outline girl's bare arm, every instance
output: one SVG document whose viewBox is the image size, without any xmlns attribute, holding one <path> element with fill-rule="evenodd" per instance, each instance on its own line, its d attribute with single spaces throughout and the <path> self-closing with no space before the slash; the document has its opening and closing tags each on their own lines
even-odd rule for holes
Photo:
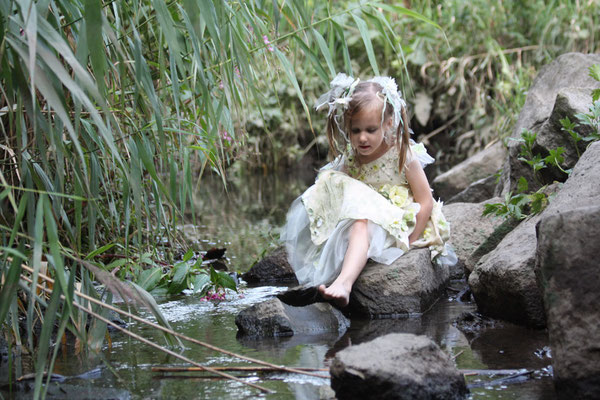
<svg viewBox="0 0 600 400">
<path fill-rule="evenodd" d="M 425 228 L 427 222 L 430 218 L 433 206 L 433 199 L 427 178 L 418 160 L 413 160 L 407 167 L 405 171 L 406 177 L 414 198 L 415 202 L 419 203 L 421 207 L 416 217 L 416 224 L 414 229 L 409 238 L 409 243 L 411 243 L 418 239 Z"/>
</svg>

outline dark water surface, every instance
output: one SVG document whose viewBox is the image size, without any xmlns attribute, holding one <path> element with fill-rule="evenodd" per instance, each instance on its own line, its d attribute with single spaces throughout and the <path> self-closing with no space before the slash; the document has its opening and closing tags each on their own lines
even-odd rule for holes
<svg viewBox="0 0 600 400">
<path fill-rule="evenodd" d="M 555 399 L 554 391 L 548 369 L 552 362 L 544 348 L 548 344 L 546 332 L 527 329 L 504 323 L 475 334 L 462 332 L 452 323 L 461 313 L 475 311 L 476 305 L 469 303 L 461 303 L 450 297 L 443 298 L 429 311 L 422 316 L 403 319 L 363 320 L 353 319 L 350 329 L 343 335 L 294 336 L 289 338 L 254 340 L 238 338 L 234 319 L 239 311 L 286 289 L 282 287 L 267 286 L 242 289 L 240 294 L 230 293 L 225 301 L 206 302 L 192 295 L 158 300 L 162 311 L 175 329 L 187 335 L 233 352 L 279 364 L 300 367 L 327 368 L 336 352 L 352 344 L 358 344 L 391 332 L 404 332 L 427 335 L 433 339 L 448 353 L 455 356 L 458 369 L 521 369 L 535 372 L 512 382 L 489 383 L 502 376 L 467 376 L 473 399 Z M 153 366 L 184 366 L 183 362 L 164 354 L 121 333 L 111 333 L 111 344 L 105 346 L 101 356 L 76 355 L 72 351 L 59 355 L 54 372 L 66 376 L 73 376 L 99 368 L 89 379 L 71 379 L 50 388 L 48 398 L 88 399 L 172 399 L 250 399 L 261 397 L 272 399 L 307 399 L 330 398 L 329 380 L 301 375 L 277 373 L 262 376 L 255 373 L 242 374 L 246 380 L 274 390 L 275 394 L 263 395 L 257 390 L 233 381 L 202 378 L 200 373 L 157 373 L 150 371 Z M 242 180 L 229 186 L 229 196 L 225 195 L 218 183 L 204 181 L 196 203 L 196 223 L 185 228 L 195 234 L 189 238 L 206 247 L 227 247 L 228 262 L 232 270 L 246 270 L 272 242 L 276 228 L 282 224 L 288 204 L 309 184 L 305 178 L 287 176 L 283 178 L 263 177 Z M 250 365 L 231 356 L 186 343 L 185 350 L 173 349 L 206 366 Z M 5 385 L 8 378 L 7 364 L 0 365 L 0 395 L 5 398 L 31 398 L 32 392 L 26 392 L 27 385 L 21 385 L 22 391 L 9 393 Z M 134 321 L 126 321 L 132 331 L 163 345 L 164 341 L 158 333 Z M 20 369 L 19 374 L 30 372 L 30 363 L 23 357 L 16 361 Z M 111 365 L 112 371 L 101 361 L 102 356 Z M 143 316 L 150 318 L 142 309 Z"/>
</svg>

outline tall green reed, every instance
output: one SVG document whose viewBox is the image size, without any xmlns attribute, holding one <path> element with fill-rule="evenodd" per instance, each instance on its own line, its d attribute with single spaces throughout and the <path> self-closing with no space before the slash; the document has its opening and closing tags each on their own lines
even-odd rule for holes
<svg viewBox="0 0 600 400">
<path fill-rule="evenodd" d="M 244 129 L 249 104 L 262 115 L 261 105 L 267 101 L 263 88 L 285 78 L 299 101 L 311 126 L 309 107 L 298 73 L 326 84 L 338 70 L 354 72 L 345 36 L 356 31 L 365 51 L 365 65 L 377 73 L 380 64 L 372 42 L 373 35 L 385 41 L 388 54 L 401 58 L 399 39 L 387 20 L 390 14 L 415 17 L 437 28 L 434 22 L 401 7 L 364 2 L 349 5 L 296 0 L 279 3 L 255 0 L 242 2 L 222 1 L 109 0 L 103 3 L 95 0 L 4 0 L 0 2 L 0 116 L 2 167 L 0 174 L 0 272 L 0 323 L 14 344 L 35 355 L 36 383 L 34 397 L 43 396 L 43 372 L 51 369 L 65 331 L 70 331 L 81 345 L 99 349 L 107 325 L 97 322 L 89 324 L 86 311 L 72 306 L 74 289 L 111 302 L 111 294 L 97 292 L 94 280 L 125 298 L 133 298 L 151 308 L 160 322 L 168 326 L 151 296 L 138 286 L 122 284 L 115 276 L 135 279 L 152 260 L 145 255 L 150 252 L 156 259 L 181 242 L 178 227 L 185 212 L 194 213 L 193 195 L 203 170 L 210 169 L 224 177 L 226 164 L 249 144 Z M 22 263 L 33 267 L 33 282 L 41 271 L 56 279 L 51 297 L 31 289 L 19 279 Z M 112 258 L 111 252 L 126 258 Z"/>
</svg>

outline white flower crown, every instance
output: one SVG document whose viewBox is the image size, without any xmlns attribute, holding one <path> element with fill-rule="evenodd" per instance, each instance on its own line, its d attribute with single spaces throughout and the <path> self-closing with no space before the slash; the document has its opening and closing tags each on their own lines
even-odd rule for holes
<svg viewBox="0 0 600 400">
<path fill-rule="evenodd" d="M 343 138 L 349 143 L 349 139 L 347 133 L 343 130 L 344 123 L 343 119 L 344 113 L 347 110 L 354 91 L 361 79 L 356 79 L 343 73 L 339 73 L 330 83 L 330 90 L 319 97 L 315 106 L 316 110 L 319 110 L 328 104 L 328 118 L 334 115 L 333 117 L 338 130 Z M 393 122 L 391 131 L 385 132 L 385 140 L 390 144 L 394 142 L 396 133 L 399 125 L 403 123 L 401 115 L 402 108 L 407 106 L 401 94 L 394 79 L 390 77 L 377 76 L 367 81 L 379 84 L 382 88 L 382 94 L 384 102 L 384 106 L 382 112 L 382 124 L 383 122 L 383 116 L 389 103 L 393 108 Z"/>
</svg>

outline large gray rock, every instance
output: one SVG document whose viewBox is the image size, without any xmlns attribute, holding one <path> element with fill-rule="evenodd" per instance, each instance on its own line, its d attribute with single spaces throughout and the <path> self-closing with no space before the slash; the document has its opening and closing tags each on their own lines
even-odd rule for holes
<svg viewBox="0 0 600 400">
<path fill-rule="evenodd" d="M 541 293 L 535 274 L 536 259 L 535 251 L 537 244 L 535 227 L 540 218 L 574 209 L 600 203 L 600 142 L 595 142 L 589 146 L 573 170 L 572 174 L 542 213 L 521 223 L 502 240 L 495 249 L 480 259 L 469 278 L 469 283 L 480 311 L 491 316 L 534 327 L 544 327 L 546 322 Z"/>
<path fill-rule="evenodd" d="M 599 350 L 600 336 L 600 276 L 598 272 L 598 255 L 600 251 L 600 204 L 596 202 L 595 206 L 577 209 L 543 217 L 537 227 L 538 241 L 537 250 L 538 278 L 544 291 L 544 302 L 547 314 L 549 339 L 552 350 L 552 361 L 556 388 L 560 398 L 595 399 L 600 398 L 600 354 Z"/>
<path fill-rule="evenodd" d="M 545 326 L 545 317 L 540 290 L 537 285 L 534 269 L 535 263 L 535 250 L 536 244 L 535 225 L 539 219 L 539 215 L 521 223 L 502 240 L 494 250 L 482 257 L 473 270 L 469 277 L 469 283 L 479 309 L 484 314 L 503 319 L 520 324 L 540 328 Z"/>
<path fill-rule="evenodd" d="M 269 337 L 292 336 L 296 334 L 315 334 L 327 332 L 337 332 L 341 334 L 349 327 L 350 322 L 341 312 L 327 303 L 317 303 L 302 307 L 294 307 L 283 303 L 278 299 L 274 298 L 262 303 L 256 304 L 240 312 L 236 317 L 235 321 L 240 334 L 256 337 Z"/>
<path fill-rule="evenodd" d="M 501 218 L 490 216 L 483 216 L 483 212 L 485 208 L 485 204 L 501 202 L 502 198 L 494 198 L 487 201 L 479 203 L 455 203 L 443 206 L 443 212 L 450 225 L 451 236 L 449 241 L 452 245 L 455 251 L 459 261 L 457 266 L 467 268 L 468 272 L 472 270 L 474 265 L 471 265 L 472 260 L 471 256 L 503 222 Z"/>
<path fill-rule="evenodd" d="M 535 152 L 545 157 L 550 149 L 555 149 L 560 142 L 570 149 L 567 155 L 568 161 L 572 163 L 571 152 L 574 148 L 569 142 L 569 135 L 561 130 L 558 120 L 566 116 L 575 121 L 574 113 L 584 111 L 591 105 L 591 97 L 588 98 L 588 103 L 586 108 L 584 91 L 600 87 L 600 83 L 589 76 L 589 67 L 600 62 L 600 54 L 568 53 L 560 56 L 550 64 L 542 68 L 528 92 L 526 101 L 520 113 L 512 134 L 512 139 L 519 139 L 524 129 L 538 134 Z M 533 177 L 531 167 L 518 159 L 522 142 L 515 140 L 508 140 L 508 157 L 503 167 L 502 175 L 496 191 L 498 195 L 515 190 L 518 181 L 521 176 L 527 177 L 530 185 L 534 185 L 536 181 Z M 544 171 L 537 179 L 544 179 L 544 184 L 553 179 L 554 174 L 543 175 L 548 171 Z"/>
<path fill-rule="evenodd" d="M 403 316 L 422 313 L 428 310 L 438 299 L 449 279 L 449 268 L 432 264 L 429 249 L 413 249 L 405 254 L 389 265 L 369 262 L 355 283 L 351 293 L 349 307 L 351 311 L 374 317 L 391 316 Z"/>
<path fill-rule="evenodd" d="M 464 378 L 447 355 L 430 339 L 425 336 L 395 333 L 386 335 L 369 342 L 347 348 L 337 353 L 330 367 L 331 385 L 340 400 L 351 399 L 463 399 L 468 393 Z"/>
<path fill-rule="evenodd" d="M 243 274 L 242 277 L 246 282 L 251 283 L 298 283 L 294 272 L 287 259 L 287 253 L 284 246 L 281 246 L 251 267 L 249 271 Z"/>
<path fill-rule="evenodd" d="M 502 167 L 506 154 L 506 148 L 501 142 L 497 142 L 487 148 L 475 154 L 434 179 L 432 183 L 435 195 L 444 200 L 448 200 L 454 195 L 464 190 L 472 183 L 481 179 L 486 178 L 496 173 Z"/>
</svg>

